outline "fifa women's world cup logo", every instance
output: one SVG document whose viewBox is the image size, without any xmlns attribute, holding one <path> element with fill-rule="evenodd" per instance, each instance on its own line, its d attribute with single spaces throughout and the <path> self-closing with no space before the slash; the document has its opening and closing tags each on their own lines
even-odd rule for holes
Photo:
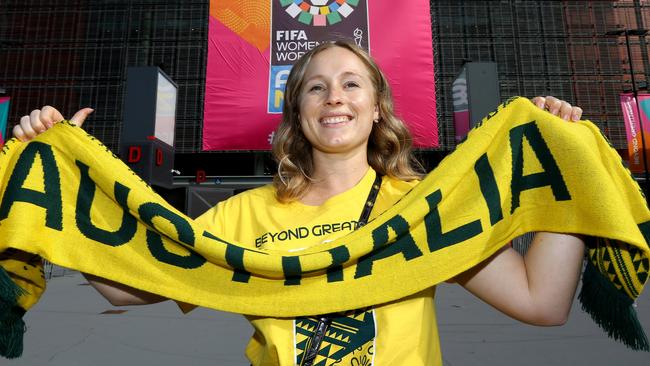
<svg viewBox="0 0 650 366">
<path fill-rule="evenodd" d="M 318 0 L 304 1 L 280 0 L 281 4 L 289 15 L 304 24 L 316 26 L 324 26 L 339 23 L 343 18 L 347 18 L 359 4 L 359 0 Z"/>
<path fill-rule="evenodd" d="M 323 42 L 341 39 L 352 41 L 364 49 L 369 50 L 369 34 L 367 0 L 273 0 L 271 12 L 272 16 L 270 68 L 269 79 L 268 113 L 281 113 L 285 86 L 287 77 L 292 66 L 302 55 Z"/>
</svg>

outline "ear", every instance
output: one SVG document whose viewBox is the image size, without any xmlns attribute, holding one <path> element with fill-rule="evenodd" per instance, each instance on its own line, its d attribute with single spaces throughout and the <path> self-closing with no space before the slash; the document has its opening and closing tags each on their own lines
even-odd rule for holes
<svg viewBox="0 0 650 366">
<path fill-rule="evenodd" d="M 374 110 L 373 116 L 373 120 L 379 120 L 380 116 L 379 112 L 379 108 L 378 105 L 375 105 Z"/>
</svg>

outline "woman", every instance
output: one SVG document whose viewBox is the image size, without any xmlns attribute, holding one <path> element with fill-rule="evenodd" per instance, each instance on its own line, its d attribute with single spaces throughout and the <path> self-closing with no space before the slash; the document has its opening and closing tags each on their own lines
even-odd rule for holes
<svg viewBox="0 0 650 366">
<path fill-rule="evenodd" d="M 220 203 L 197 220 L 219 236 L 250 246 L 297 251 L 307 246 L 330 241 L 348 233 L 388 208 L 414 186 L 421 175 L 411 154 L 411 137 L 402 122 L 395 117 L 388 83 L 376 65 L 363 50 L 344 42 L 322 44 L 304 56 L 293 68 L 287 82 L 282 122 L 276 134 L 272 151 L 280 164 L 273 185 L 251 190 Z M 248 317 L 256 331 L 245 352 L 253 365 L 287 365 L 316 363 L 328 357 L 327 364 L 350 365 L 442 365 L 434 313 L 434 287 L 395 302 L 323 317 L 290 319 Z M 524 258 L 507 245 L 486 261 L 455 278 L 456 282 L 499 310 L 514 318 L 530 324 L 555 325 L 565 323 L 575 293 L 585 246 L 579 237 L 564 234 L 538 233 Z M 160 297 L 88 275 L 92 285 L 114 305 L 144 304 L 165 300 Z M 64 118 L 54 108 L 47 107 L 22 118 L 13 135 L 23 140 L 30 139 Z M 551 97 L 533 99 L 538 106 L 566 119 L 579 120 L 582 110 Z M 71 119 L 79 125 L 92 110 L 84 108 Z M 306 355 L 315 350 L 319 355 L 315 360 Z M 329 327 L 330 332 L 314 331 Z"/>
</svg>

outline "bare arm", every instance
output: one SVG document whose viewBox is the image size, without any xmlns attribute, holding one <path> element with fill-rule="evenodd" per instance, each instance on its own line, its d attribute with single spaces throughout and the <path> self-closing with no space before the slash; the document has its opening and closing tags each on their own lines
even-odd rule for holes
<svg viewBox="0 0 650 366">
<path fill-rule="evenodd" d="M 481 299 L 507 315 L 523 322 L 536 325 L 560 325 L 566 323 L 580 275 L 584 253 L 584 243 L 580 237 L 568 234 L 548 233 L 537 233 L 532 244 L 524 258 L 508 245 L 487 260 L 457 277 L 457 282 Z"/>
<path fill-rule="evenodd" d="M 105 298 L 114 306 L 139 305 L 153 304 L 167 300 L 167 298 L 130 287 L 122 284 L 89 274 L 83 274 L 90 284 Z"/>
<path fill-rule="evenodd" d="M 568 234 L 542 232 L 535 235 L 532 245 L 524 257 L 509 246 L 505 247 L 484 262 L 458 276 L 455 280 L 478 297 L 507 315 L 524 322 L 536 325 L 560 325 L 566 322 L 572 304 L 580 274 L 584 252 L 584 243 L 580 237 Z M 567 121 L 579 121 L 582 115 L 582 109 L 551 96 L 543 97 L 532 98 L 534 104 Z"/>
<path fill-rule="evenodd" d="M 119 283 L 88 274 L 84 274 L 89 283 L 103 296 L 113 305 L 117 306 L 150 304 L 160 302 L 166 300 L 164 297 L 135 289 Z M 55 108 L 50 106 L 46 106 L 41 109 L 34 110 L 28 115 L 22 117 L 19 123 L 13 128 L 13 135 L 21 141 L 28 141 L 45 131 L 64 119 L 63 115 Z M 90 108 L 85 108 L 78 111 L 70 120 L 70 121 L 78 126 L 82 125 L 87 117 L 94 111 Z"/>
</svg>

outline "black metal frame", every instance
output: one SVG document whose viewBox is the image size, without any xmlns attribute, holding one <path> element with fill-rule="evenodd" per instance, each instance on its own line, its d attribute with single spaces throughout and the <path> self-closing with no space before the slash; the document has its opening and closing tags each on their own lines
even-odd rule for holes
<svg viewBox="0 0 650 366">
<path fill-rule="evenodd" d="M 201 153 L 201 144 L 209 0 L 190 0 L 175 2 L 156 0 L 4 0 L 0 4 L 0 82 L 12 99 L 10 124 L 35 107 L 46 104 L 57 105 L 68 115 L 81 106 L 92 106 L 96 110 L 86 128 L 113 149 L 117 150 L 122 112 L 126 66 L 159 65 L 179 84 L 176 142 L 177 153 L 207 155 L 195 159 L 213 163 L 204 168 L 209 175 L 223 175 L 221 170 L 236 155 L 250 158 L 249 166 L 234 173 L 242 175 L 273 171 L 271 165 L 260 168 L 256 162 L 269 161 L 268 155 L 250 152 Z M 452 117 L 451 83 L 464 59 L 498 62 L 502 98 L 517 95 L 530 96 L 552 94 L 571 101 L 585 109 L 587 117 L 600 125 L 615 147 L 621 149 L 625 147 L 625 131 L 617 96 L 624 86 L 619 45 L 601 35 L 620 24 L 627 27 L 650 15 L 650 6 L 635 0 L 615 1 L 482 1 L 430 0 L 433 37 L 439 124 L 440 148 L 435 152 L 421 152 L 423 156 L 445 154 L 455 147 Z M 648 72 L 645 68 L 636 76 L 643 80 Z M 646 50 L 633 57 L 637 60 L 647 54 Z M 183 175 L 194 173 L 179 166 Z"/>
</svg>

